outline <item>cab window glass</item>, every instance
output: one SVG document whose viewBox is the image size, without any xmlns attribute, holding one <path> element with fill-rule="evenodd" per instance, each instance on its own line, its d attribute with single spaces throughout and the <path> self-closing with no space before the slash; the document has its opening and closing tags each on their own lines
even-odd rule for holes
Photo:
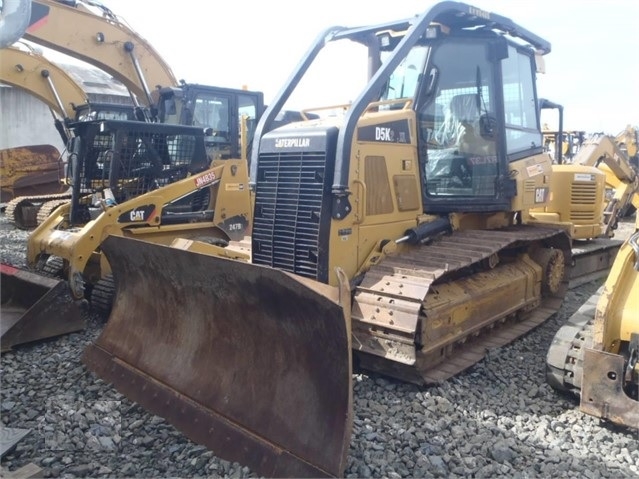
<svg viewBox="0 0 639 479">
<path fill-rule="evenodd" d="M 512 46 L 508 46 L 508 57 L 502 60 L 503 87 L 505 118 L 505 129 L 507 150 L 508 154 L 520 152 L 528 149 L 542 146 L 542 135 L 538 128 L 538 114 L 536 105 L 534 85 L 535 73 L 533 62 L 529 56 L 519 52 Z"/>
<path fill-rule="evenodd" d="M 432 196 L 495 196 L 495 181 L 498 166 L 495 133 L 487 130 L 488 119 L 495 117 L 495 89 L 493 67 L 488 58 L 487 45 L 463 41 L 440 44 L 433 49 L 432 59 L 428 66 L 438 72 L 435 90 L 428 93 L 428 100 L 418 111 L 420 141 L 426 144 L 427 158 L 425 162 L 426 194 Z"/>
</svg>

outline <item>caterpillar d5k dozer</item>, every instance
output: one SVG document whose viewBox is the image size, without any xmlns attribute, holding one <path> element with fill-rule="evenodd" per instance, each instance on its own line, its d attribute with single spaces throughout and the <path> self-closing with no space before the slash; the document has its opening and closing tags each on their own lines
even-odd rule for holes
<svg viewBox="0 0 639 479">
<path fill-rule="evenodd" d="M 84 352 L 84 364 L 133 400 L 168 419 L 192 439 L 207 445 L 219 456 L 239 461 L 264 476 L 343 475 L 350 438 L 350 348 L 356 366 L 420 384 L 438 383 L 482 360 L 487 348 L 499 347 L 526 333 L 557 311 L 567 290 L 572 257 L 571 239 L 564 228 L 535 221 L 529 210 L 548 204 L 551 193 L 552 160 L 543 150 L 535 83 L 536 58 L 550 51 L 550 44 L 507 18 L 461 3 L 443 2 L 414 18 L 368 27 L 327 29 L 319 36 L 258 123 L 252 149 L 249 177 L 254 203 L 249 263 L 215 257 L 224 250 L 188 240 L 169 246 L 111 237 L 103 245 L 117 285 L 114 310 L 100 338 Z M 341 103 L 313 109 L 320 117 L 272 129 L 272 124 L 316 61 L 356 41 L 365 57 L 348 64 L 370 66 L 368 78 L 353 102 L 350 90 Z M 574 179 L 586 183 L 585 196 L 594 195 L 589 174 Z M 345 78 L 345 72 L 322 72 L 321 78 Z M 316 430 L 311 424 L 333 426 Z M 595 198 L 584 198 L 595 208 Z"/>
<path fill-rule="evenodd" d="M 624 244 L 618 253 L 606 282 L 557 332 L 547 354 L 547 376 L 549 384 L 558 390 L 580 396 L 580 411 L 614 423 L 638 429 L 639 425 L 639 219 L 635 231 Z"/>
<path fill-rule="evenodd" d="M 67 286 L 63 281 L 39 275 L 32 272 L 5 264 L 0 264 L 1 278 L 1 349 L 3 353 L 10 350 L 15 346 L 35 341 L 44 338 L 48 338 L 82 330 L 87 326 L 81 314 L 79 303 L 71 300 Z"/>
</svg>

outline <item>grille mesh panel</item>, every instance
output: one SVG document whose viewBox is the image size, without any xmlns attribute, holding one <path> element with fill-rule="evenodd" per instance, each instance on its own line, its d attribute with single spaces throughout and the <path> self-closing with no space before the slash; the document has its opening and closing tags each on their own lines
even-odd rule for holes
<svg viewBox="0 0 639 479">
<path fill-rule="evenodd" d="M 259 178 L 255 201 L 255 214 L 253 230 L 253 262 L 276 268 L 317 280 L 321 213 L 323 198 L 325 171 L 325 153 L 301 152 L 282 154 L 262 154 L 259 159 L 258 176 Z"/>
</svg>

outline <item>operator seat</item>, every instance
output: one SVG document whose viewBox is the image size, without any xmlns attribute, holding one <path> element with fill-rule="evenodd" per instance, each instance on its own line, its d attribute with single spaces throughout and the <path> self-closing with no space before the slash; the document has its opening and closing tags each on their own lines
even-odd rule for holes
<svg viewBox="0 0 639 479">
<path fill-rule="evenodd" d="M 450 114 L 455 134 L 455 144 L 465 151 L 469 151 L 469 147 L 472 142 L 478 127 L 479 117 L 479 112 L 477 106 L 477 94 L 462 94 L 452 97 L 450 104 Z"/>
<path fill-rule="evenodd" d="M 452 97 L 450 105 L 450 115 L 453 121 L 456 135 L 455 140 L 455 144 L 459 151 L 466 154 L 482 156 L 494 156 L 496 152 L 495 138 L 486 138 L 481 136 L 480 117 L 480 112 L 477 105 L 477 94 L 462 94 Z"/>
</svg>

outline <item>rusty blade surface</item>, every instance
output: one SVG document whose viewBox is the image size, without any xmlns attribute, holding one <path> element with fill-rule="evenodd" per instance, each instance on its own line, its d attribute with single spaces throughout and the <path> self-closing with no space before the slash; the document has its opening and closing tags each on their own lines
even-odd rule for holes
<svg viewBox="0 0 639 479">
<path fill-rule="evenodd" d="M 342 475 L 350 440 L 352 413 L 350 330 L 339 304 L 318 285 L 319 292 L 280 271 L 134 240 L 111 236 L 102 244 L 115 276 L 116 294 L 112 313 L 100 337 L 84 353 L 83 360 L 87 366 L 125 395 L 153 413 L 164 417 L 194 441 L 206 445 L 218 456 L 247 465 L 259 474 L 269 477 L 313 477 Z"/>
<path fill-rule="evenodd" d="M 63 165 L 60 159 L 60 152 L 53 145 L 43 144 L 8 148 L 0 150 L 0 174 L 2 190 L 2 200 L 7 201 L 15 196 L 56 193 L 64 191 L 59 179 L 64 177 Z"/>
<path fill-rule="evenodd" d="M 82 330 L 86 327 L 86 323 L 82 316 L 78 303 L 71 298 L 68 286 L 65 281 L 43 276 L 33 272 L 2 264 L 0 264 L 2 304 L 0 312 L 1 351 L 5 352 L 11 350 L 15 346 L 39 340 L 46 339 Z"/>
</svg>

